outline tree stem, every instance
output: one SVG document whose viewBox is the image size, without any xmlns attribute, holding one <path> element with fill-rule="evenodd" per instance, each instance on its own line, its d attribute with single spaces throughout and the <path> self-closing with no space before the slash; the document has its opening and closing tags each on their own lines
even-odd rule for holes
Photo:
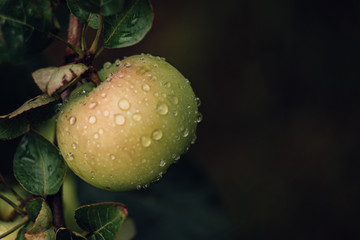
<svg viewBox="0 0 360 240">
<path fill-rule="evenodd" d="M 70 14 L 67 42 L 72 45 L 75 46 L 81 50 L 81 40 L 83 25 L 83 23 L 77 18 L 72 14 Z M 78 55 L 78 53 L 73 49 L 69 47 L 67 47 L 65 53 L 65 59 L 66 63 L 73 62 L 73 61 Z M 85 57 L 79 55 L 80 59 L 81 58 Z"/>
<path fill-rule="evenodd" d="M 62 190 L 62 186 L 59 191 L 54 195 L 52 195 L 48 196 L 48 201 L 50 204 L 50 208 L 52 209 L 53 217 L 53 223 L 56 228 L 64 227 L 65 225 L 63 207 Z"/>
</svg>

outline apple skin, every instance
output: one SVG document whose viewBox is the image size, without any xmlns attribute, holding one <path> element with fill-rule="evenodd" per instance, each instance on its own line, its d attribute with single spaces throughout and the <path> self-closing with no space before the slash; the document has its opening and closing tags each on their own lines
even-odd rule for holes
<svg viewBox="0 0 360 240">
<path fill-rule="evenodd" d="M 188 80 L 177 70 L 163 59 L 149 55 L 136 55 L 117 62 L 117 70 L 108 76 L 105 81 L 91 91 L 84 94 L 76 94 L 65 103 L 57 122 L 57 139 L 59 148 L 70 169 L 78 176 L 90 184 L 103 189 L 114 191 L 124 191 L 146 187 L 151 181 L 158 181 L 169 166 L 178 160 L 181 154 L 188 150 L 189 146 L 195 141 L 196 126 L 199 121 L 198 102 Z"/>
</svg>

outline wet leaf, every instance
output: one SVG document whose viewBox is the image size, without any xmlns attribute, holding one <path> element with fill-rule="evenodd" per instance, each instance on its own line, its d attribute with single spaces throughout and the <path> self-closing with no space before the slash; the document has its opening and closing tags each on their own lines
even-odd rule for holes
<svg viewBox="0 0 360 240">
<path fill-rule="evenodd" d="M 67 0 L 67 4 L 72 14 L 77 17 L 80 21 L 85 22 L 83 23 L 88 22 L 88 24 L 91 28 L 96 29 L 98 28 L 99 22 L 99 14 L 95 13 L 92 13 L 82 8 L 77 4 L 76 0 Z"/>
<path fill-rule="evenodd" d="M 19 183 L 24 187 L 24 189 L 33 194 L 45 196 L 57 193 L 64 180 L 66 169 L 64 162 L 57 148 L 43 137 L 32 131 L 31 131 L 22 138 L 16 151 L 14 158 L 14 174 Z"/>
<path fill-rule="evenodd" d="M 10 119 L 8 118 L 0 118 L 0 140 L 6 140 L 13 139 L 22 135 L 29 131 L 29 124 L 25 116 L 21 115 Z"/>
<path fill-rule="evenodd" d="M 34 0 L 30 1 L 26 0 L 0 0 L 0 62 L 16 61 L 16 62 L 30 54 L 36 53 L 42 50 L 49 44 L 51 40 L 47 34 L 43 32 L 50 32 L 54 33 L 58 31 L 58 24 L 52 11 L 51 5 L 49 0 Z"/>
<path fill-rule="evenodd" d="M 104 17 L 104 46 L 107 48 L 117 48 L 129 46 L 133 45 L 142 40 L 147 33 L 150 29 L 152 25 L 153 17 L 153 13 L 151 5 L 149 0 L 129 0 L 125 2 L 124 10 L 120 12 L 115 15 Z"/>
<path fill-rule="evenodd" d="M 89 232 L 88 239 L 95 240 L 107 239 L 112 240 L 118 235 L 119 231 L 127 216 L 127 210 L 123 204 L 117 203 L 100 203 L 96 204 L 86 205 L 79 208 L 75 211 L 75 217 L 78 224 L 84 231 Z"/>
</svg>

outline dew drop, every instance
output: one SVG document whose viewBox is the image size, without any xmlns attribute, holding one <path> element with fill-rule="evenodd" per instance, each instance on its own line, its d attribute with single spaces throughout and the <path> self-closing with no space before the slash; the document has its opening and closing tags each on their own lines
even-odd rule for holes
<svg viewBox="0 0 360 240">
<path fill-rule="evenodd" d="M 141 158 L 141 163 L 146 163 L 147 160 L 144 158 L 142 160 Z"/>
<path fill-rule="evenodd" d="M 136 184 L 136 189 L 138 190 L 142 190 L 140 189 L 142 188 L 140 184 L 138 184 L 137 186 Z"/>
<path fill-rule="evenodd" d="M 183 138 L 184 137 L 187 137 L 189 135 L 189 131 L 188 128 L 185 128 L 182 133 Z"/>
<path fill-rule="evenodd" d="M 111 154 L 110 157 L 112 160 L 115 160 L 116 157 L 115 156 Z"/>
<path fill-rule="evenodd" d="M 163 85 L 167 88 L 170 88 L 171 87 L 171 83 L 169 82 L 167 82 Z"/>
<path fill-rule="evenodd" d="M 198 107 L 201 105 L 201 101 L 200 98 L 196 97 L 195 100 Z"/>
<path fill-rule="evenodd" d="M 92 124 L 96 123 L 96 119 L 97 120 L 95 116 L 90 116 L 88 120 L 90 124 Z"/>
<path fill-rule="evenodd" d="M 125 123 L 125 117 L 123 115 L 119 114 L 118 114 L 116 115 L 115 116 L 115 123 L 118 125 L 124 125 Z"/>
<path fill-rule="evenodd" d="M 130 104 L 128 100 L 124 98 L 125 99 L 121 99 L 118 103 L 119 108 L 123 110 L 128 110 L 130 108 Z"/>
<path fill-rule="evenodd" d="M 134 113 L 132 117 L 133 119 L 134 120 L 138 122 L 141 121 L 142 117 L 143 116 L 139 113 L 135 113 L 135 115 Z"/>
<path fill-rule="evenodd" d="M 109 116 L 109 111 L 107 110 L 106 109 L 103 113 L 104 116 L 107 117 Z"/>
<path fill-rule="evenodd" d="M 103 66 L 105 69 L 109 69 L 110 68 L 112 64 L 109 62 L 105 62 Z"/>
<path fill-rule="evenodd" d="M 203 115 L 199 112 L 197 112 L 197 115 L 196 122 L 199 123 L 202 121 L 203 117 Z"/>
<path fill-rule="evenodd" d="M 160 167 L 164 167 L 166 164 L 167 163 L 163 160 L 161 160 L 159 165 Z"/>
<path fill-rule="evenodd" d="M 101 96 L 101 97 L 105 98 L 106 97 L 106 93 L 102 93 Z"/>
<path fill-rule="evenodd" d="M 103 129 L 99 129 L 99 134 L 101 134 L 101 136 L 104 132 L 104 130 Z"/>
<path fill-rule="evenodd" d="M 152 134 L 152 138 L 155 140 L 160 140 L 162 138 L 163 134 L 161 130 L 159 129 L 155 130 L 154 130 Z"/>
<path fill-rule="evenodd" d="M 97 133 L 95 133 L 94 136 L 95 139 L 98 139 L 99 138 L 99 134 Z"/>
<path fill-rule="evenodd" d="M 150 86 L 147 84 L 143 84 L 142 86 L 142 90 L 148 92 L 146 91 L 150 91 Z"/>
<path fill-rule="evenodd" d="M 174 116 L 177 116 L 178 114 L 179 113 L 175 110 L 172 112 Z"/>
<path fill-rule="evenodd" d="M 172 95 L 169 95 L 168 97 L 171 103 L 175 105 L 178 104 L 179 101 L 177 97 Z"/>
<path fill-rule="evenodd" d="M 77 148 L 77 144 L 75 143 L 73 143 L 72 146 L 73 149 L 76 149 Z"/>
<path fill-rule="evenodd" d="M 128 63 L 128 61 L 125 65 L 126 69 L 127 68 L 131 67 L 131 63 Z"/>
<path fill-rule="evenodd" d="M 48 170 L 50 173 L 53 169 L 51 165 L 48 166 Z"/>
<path fill-rule="evenodd" d="M 70 123 L 70 125 L 74 125 L 76 122 L 76 117 L 72 116 L 69 121 Z"/>
<path fill-rule="evenodd" d="M 143 147 L 149 147 L 151 144 L 151 139 L 149 137 L 143 136 L 141 138 L 141 143 Z"/>
<path fill-rule="evenodd" d="M 168 108 L 167 104 L 163 103 L 162 103 L 158 105 L 156 109 L 157 112 L 161 115 L 166 115 L 168 112 Z"/>
<path fill-rule="evenodd" d="M 121 62 L 119 59 L 116 59 L 115 61 L 115 65 L 118 66 L 120 66 Z"/>
<path fill-rule="evenodd" d="M 73 154 L 74 153 L 70 152 L 66 155 L 68 155 L 68 160 L 72 161 L 74 158 Z"/>
<path fill-rule="evenodd" d="M 89 107 L 90 109 L 94 109 L 96 107 L 97 103 L 95 102 L 91 103 L 90 103 Z"/>
</svg>

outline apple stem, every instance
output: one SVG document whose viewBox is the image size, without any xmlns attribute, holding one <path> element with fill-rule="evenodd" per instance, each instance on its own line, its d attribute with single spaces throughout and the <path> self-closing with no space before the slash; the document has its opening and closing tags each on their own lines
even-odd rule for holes
<svg viewBox="0 0 360 240">
<path fill-rule="evenodd" d="M 4 233 L 0 235 L 0 239 L 4 238 L 14 232 L 21 227 L 25 225 L 29 222 L 29 218 L 27 217 L 28 216 L 24 217 L 22 221 L 17 225 L 10 229 Z"/>
</svg>

